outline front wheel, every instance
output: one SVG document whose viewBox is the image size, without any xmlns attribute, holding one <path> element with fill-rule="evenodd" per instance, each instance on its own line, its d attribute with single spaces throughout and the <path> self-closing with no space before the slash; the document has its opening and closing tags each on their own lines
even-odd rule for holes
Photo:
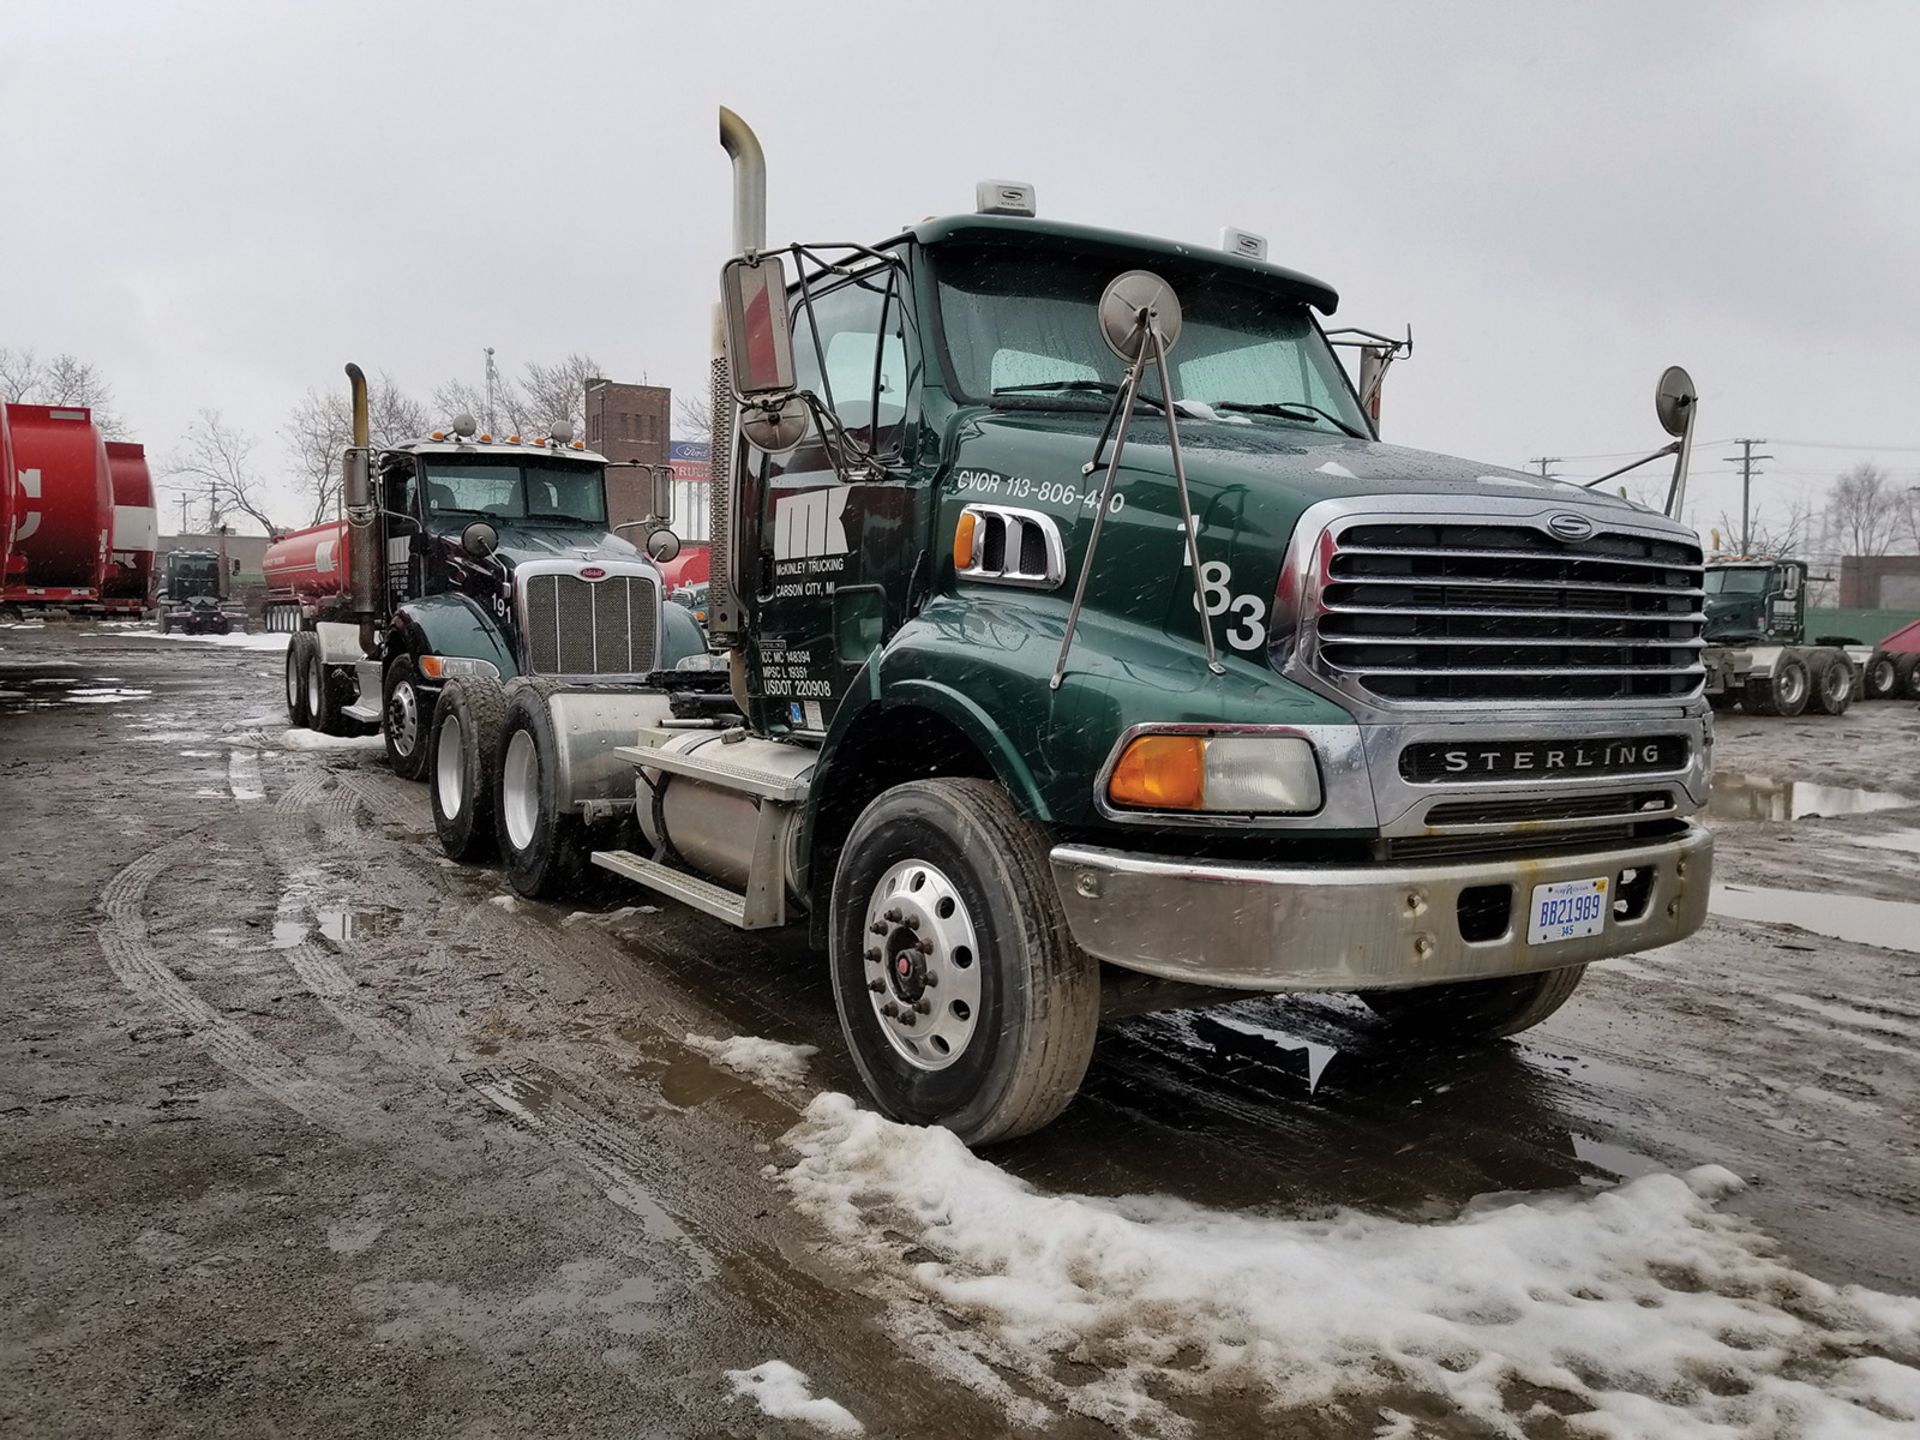
<svg viewBox="0 0 1920 1440">
<path fill-rule="evenodd" d="M 1894 694 L 1900 698 L 1920 700 L 1920 654 L 1901 655 L 1896 662 L 1896 684 Z"/>
<path fill-rule="evenodd" d="M 436 831 L 447 856 L 460 862 L 485 859 L 496 850 L 493 768 L 505 711 L 504 689 L 498 680 L 486 677 L 469 677 L 448 681 L 436 703 L 430 744 L 429 769 L 430 802 Z"/>
<path fill-rule="evenodd" d="M 384 672 L 382 727 L 388 759 L 395 773 L 405 780 L 420 781 L 426 779 L 428 754 L 427 733 L 430 710 L 420 686 L 418 669 L 412 656 L 403 653 L 390 661 Z"/>
<path fill-rule="evenodd" d="M 836 1008 L 855 1065 L 882 1111 L 908 1123 L 944 1125 L 969 1144 L 983 1144 L 1032 1132 L 1056 1117 L 1071 1102 L 1090 1062 L 1099 1015 L 1098 964 L 1073 942 L 1053 884 L 1047 840 L 991 781 L 939 778 L 904 784 L 884 792 L 862 812 L 843 847 L 831 886 L 830 957 Z"/>
<path fill-rule="evenodd" d="M 1388 991 L 1364 992 L 1359 996 L 1388 1030 L 1427 1041 L 1454 1042 L 1482 1041 L 1513 1035 L 1543 1022 L 1573 995 L 1586 969 L 1578 965 L 1528 975 Z"/>
</svg>

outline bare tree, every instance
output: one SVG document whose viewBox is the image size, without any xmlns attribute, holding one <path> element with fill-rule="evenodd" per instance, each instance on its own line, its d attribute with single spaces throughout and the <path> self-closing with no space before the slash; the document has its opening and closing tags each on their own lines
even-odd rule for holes
<svg viewBox="0 0 1920 1440">
<path fill-rule="evenodd" d="M 339 514 L 341 457 L 352 439 L 351 404 L 347 393 L 337 390 L 322 392 L 310 389 L 292 413 L 281 433 L 292 451 L 300 474 L 302 487 L 312 498 L 312 524 L 319 524 Z M 428 429 L 427 407 L 401 391 L 390 375 L 384 372 L 369 382 L 369 424 L 371 440 L 376 447 L 388 447 L 421 435 Z"/>
<path fill-rule="evenodd" d="M 166 476 L 186 482 L 177 488 L 206 494 L 209 532 L 217 527 L 228 513 L 238 511 L 259 523 L 270 537 L 282 531 L 267 514 L 258 498 L 259 481 L 252 464 L 253 438 L 242 431 L 225 423 L 218 409 L 203 409 L 189 427 L 178 450 L 169 458 Z"/>
<path fill-rule="evenodd" d="M 675 396 L 674 403 L 676 426 L 687 438 L 703 441 L 710 440 L 712 428 L 712 409 L 710 399 L 705 395 L 683 395 Z"/>
<path fill-rule="evenodd" d="M 510 386 L 518 402 L 514 427 L 521 433 L 547 434 L 556 422 L 566 420 L 577 437 L 585 434 L 584 404 L 586 381 L 600 376 L 602 370 L 592 357 L 576 352 L 549 366 L 529 360 L 518 386 Z"/>
<path fill-rule="evenodd" d="M 1920 476 L 1915 476 L 1912 483 L 1902 489 L 1897 496 L 1899 527 L 1904 536 L 1907 548 L 1920 555 Z"/>
<path fill-rule="evenodd" d="M 1805 556 L 1821 536 L 1822 518 L 1807 495 L 1803 493 L 1784 506 L 1772 505 L 1757 507 L 1751 513 L 1751 552 L 1756 555 L 1785 556 Z M 1723 546 L 1729 550 L 1736 544 L 1740 533 L 1739 519 L 1723 509 L 1715 527 Z"/>
<path fill-rule="evenodd" d="M 1899 498 L 1885 471 L 1871 461 L 1862 461 L 1837 479 L 1827 501 L 1827 516 L 1831 531 L 1843 555 L 1874 556 L 1886 554 L 1895 542 Z"/>
<path fill-rule="evenodd" d="M 124 438 L 126 426 L 113 407 L 113 390 L 93 364 L 63 352 L 43 361 L 31 350 L 0 346 L 0 397 L 18 403 L 89 408 L 95 423 L 108 438 Z"/>
</svg>

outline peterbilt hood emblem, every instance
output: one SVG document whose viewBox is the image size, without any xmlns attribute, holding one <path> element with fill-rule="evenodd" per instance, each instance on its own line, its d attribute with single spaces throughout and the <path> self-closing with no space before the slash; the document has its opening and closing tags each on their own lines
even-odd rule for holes
<svg viewBox="0 0 1920 1440">
<path fill-rule="evenodd" d="M 1556 537 L 1570 541 L 1583 540 L 1592 536 L 1596 528 L 1593 522 L 1584 516 L 1569 512 L 1553 514 L 1547 521 L 1547 527 Z"/>
<path fill-rule="evenodd" d="M 578 571 L 581 578 L 591 581 L 596 581 L 604 578 L 607 573 L 605 569 L 599 566 L 587 566 Z"/>
</svg>

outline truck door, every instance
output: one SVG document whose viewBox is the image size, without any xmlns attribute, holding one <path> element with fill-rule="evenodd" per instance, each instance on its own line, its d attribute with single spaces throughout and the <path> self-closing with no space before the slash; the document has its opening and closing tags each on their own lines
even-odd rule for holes
<svg viewBox="0 0 1920 1440">
<path fill-rule="evenodd" d="M 1798 642 L 1802 638 L 1804 597 L 1800 567 L 1792 565 L 1775 566 L 1770 579 L 1767 601 L 1766 630 L 1769 637 L 1788 643 Z"/>
<path fill-rule="evenodd" d="M 796 383 L 817 396 L 844 436 L 812 423 L 794 451 L 762 458 L 757 519 L 758 555 L 747 656 L 749 688 L 760 712 L 753 718 L 770 730 L 824 733 L 843 697 L 874 653 L 903 621 L 913 569 L 923 550 L 928 486 L 914 482 L 919 376 L 909 281 L 901 268 L 882 266 L 812 293 L 810 305 L 792 302 Z"/>
<path fill-rule="evenodd" d="M 418 491 L 416 464 L 412 456 L 389 454 L 382 459 L 381 486 L 388 594 L 392 607 L 429 592 L 427 566 L 433 562 L 424 543 L 425 531 L 420 521 L 424 513 Z M 398 516 L 413 517 L 412 524 Z"/>
</svg>

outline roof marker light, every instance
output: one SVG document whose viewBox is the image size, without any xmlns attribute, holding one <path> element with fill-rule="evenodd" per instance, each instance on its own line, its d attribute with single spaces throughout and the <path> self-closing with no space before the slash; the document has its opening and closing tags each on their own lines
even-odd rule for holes
<svg viewBox="0 0 1920 1440">
<path fill-rule="evenodd" d="M 1037 213 L 1037 200 L 1034 186 L 1021 182 L 988 180 L 979 182 L 976 187 L 976 212 L 983 215 L 996 215 L 1034 217 Z"/>
<path fill-rule="evenodd" d="M 1267 255 L 1267 241 L 1265 237 L 1229 226 L 1223 228 L 1221 233 L 1220 248 L 1228 253 L 1249 259 L 1264 260 Z"/>
</svg>

